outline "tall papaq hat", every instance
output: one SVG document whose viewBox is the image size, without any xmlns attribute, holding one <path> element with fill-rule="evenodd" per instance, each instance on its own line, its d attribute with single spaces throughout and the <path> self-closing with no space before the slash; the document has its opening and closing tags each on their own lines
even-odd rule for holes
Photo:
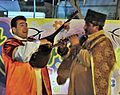
<svg viewBox="0 0 120 95">
<path fill-rule="evenodd" d="M 87 22 L 89 22 L 96 25 L 104 26 L 105 21 L 107 17 L 107 15 L 102 13 L 97 12 L 90 9 L 88 9 L 86 16 L 84 20 Z"/>
</svg>

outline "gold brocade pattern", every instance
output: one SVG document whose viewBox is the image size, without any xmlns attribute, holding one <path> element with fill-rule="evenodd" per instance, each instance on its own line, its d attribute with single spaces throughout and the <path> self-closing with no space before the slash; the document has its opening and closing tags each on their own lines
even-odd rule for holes
<svg viewBox="0 0 120 95">
<path fill-rule="evenodd" d="M 93 70 L 93 75 L 94 73 L 93 78 L 94 78 L 93 82 L 94 88 L 96 94 L 94 95 L 108 95 L 108 93 L 109 79 L 111 70 L 115 62 L 115 56 L 112 44 L 110 40 L 106 37 L 105 38 L 104 31 L 99 31 L 98 35 L 96 32 L 94 35 L 90 35 L 86 44 L 86 47 L 90 46 L 88 47 L 90 48 L 86 48 L 90 51 L 88 52 L 91 52 L 93 59 L 93 63 L 91 64 L 94 64 L 93 67 L 94 65 Z"/>
<path fill-rule="evenodd" d="M 114 53 L 112 49 L 112 44 L 111 47 L 109 44 L 111 44 L 109 41 L 109 40 L 106 39 L 98 45 L 95 46 L 92 51 L 94 63 L 94 81 L 95 85 L 96 95 L 109 95 L 107 94 L 108 92 L 108 85 L 109 83 L 108 84 L 110 72 L 112 67 L 114 63 Z"/>
</svg>

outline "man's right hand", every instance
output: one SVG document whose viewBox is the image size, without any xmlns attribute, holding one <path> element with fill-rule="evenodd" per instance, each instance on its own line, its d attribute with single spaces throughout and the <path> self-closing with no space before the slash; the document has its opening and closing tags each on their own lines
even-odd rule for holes
<svg viewBox="0 0 120 95">
<path fill-rule="evenodd" d="M 72 46 L 80 44 L 79 43 L 79 39 L 77 35 L 75 34 L 76 35 L 72 35 L 69 39 Z"/>
</svg>

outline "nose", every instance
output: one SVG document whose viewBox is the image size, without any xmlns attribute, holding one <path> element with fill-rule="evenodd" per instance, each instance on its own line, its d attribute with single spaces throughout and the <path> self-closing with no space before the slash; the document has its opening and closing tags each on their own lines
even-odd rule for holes
<svg viewBox="0 0 120 95">
<path fill-rule="evenodd" d="M 24 27 L 25 31 L 28 32 L 28 27 Z"/>
<path fill-rule="evenodd" d="M 28 27 L 26 26 L 24 26 L 24 29 L 28 30 Z"/>
</svg>

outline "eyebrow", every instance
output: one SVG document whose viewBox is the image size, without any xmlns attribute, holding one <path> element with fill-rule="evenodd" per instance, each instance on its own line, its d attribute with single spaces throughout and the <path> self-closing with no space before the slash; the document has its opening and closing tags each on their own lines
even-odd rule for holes
<svg viewBox="0 0 120 95">
<path fill-rule="evenodd" d="M 19 25 L 27 25 L 25 26 L 29 25 L 25 22 L 20 22 Z"/>
<path fill-rule="evenodd" d="M 28 24 L 25 22 L 21 22 L 18 24 Z"/>
</svg>

